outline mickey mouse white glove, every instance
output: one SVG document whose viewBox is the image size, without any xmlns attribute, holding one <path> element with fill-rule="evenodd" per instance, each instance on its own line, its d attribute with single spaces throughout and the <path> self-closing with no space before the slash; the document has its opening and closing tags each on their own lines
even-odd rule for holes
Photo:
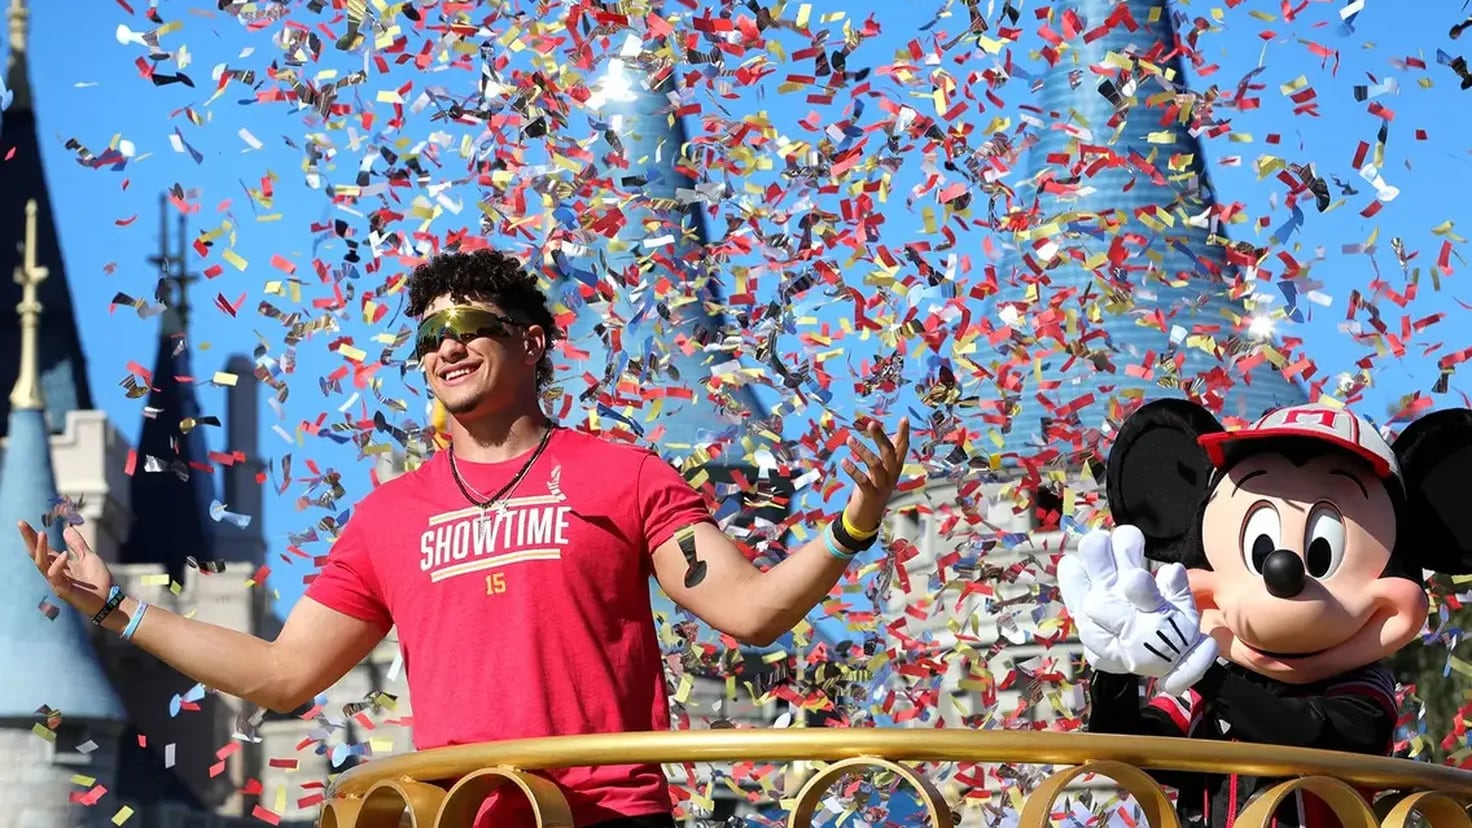
<svg viewBox="0 0 1472 828">
<path fill-rule="evenodd" d="M 1144 537 L 1136 527 L 1126 525 L 1116 528 L 1112 534 L 1098 529 L 1083 537 L 1076 554 L 1065 555 L 1058 563 L 1058 579 L 1063 601 L 1078 628 L 1088 662 L 1100 671 L 1157 678 L 1165 694 L 1182 695 L 1213 665 L 1219 653 L 1215 641 L 1200 631 L 1200 614 L 1191 595 L 1186 569 L 1178 562 L 1161 567 L 1153 578 L 1144 563 Z"/>
</svg>

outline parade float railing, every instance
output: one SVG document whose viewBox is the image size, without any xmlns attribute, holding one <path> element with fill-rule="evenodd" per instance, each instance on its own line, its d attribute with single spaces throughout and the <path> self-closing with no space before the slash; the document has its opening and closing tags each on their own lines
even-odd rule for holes
<svg viewBox="0 0 1472 828">
<path fill-rule="evenodd" d="M 456 746 L 378 759 L 344 773 L 332 785 L 319 822 L 320 828 L 469 828 L 486 796 L 505 785 L 520 790 L 536 811 L 539 828 L 572 828 L 568 805 L 557 787 L 529 771 L 565 767 L 634 764 L 728 763 L 754 761 L 807 763 L 817 769 L 791 800 L 789 828 L 808 828 L 833 784 L 846 776 L 886 770 L 913 787 L 932 826 L 951 828 L 956 823 L 952 807 L 930 779 L 910 763 L 1032 764 L 1056 768 L 1024 797 L 1018 828 L 1043 828 L 1051 824 L 1066 790 L 1088 777 L 1107 777 L 1135 800 L 1151 828 L 1181 828 L 1167 793 L 1145 769 L 1239 774 L 1284 779 L 1247 805 L 1237 817 L 1236 828 L 1266 828 L 1279 804 L 1299 790 L 1319 797 L 1336 813 L 1342 828 L 1410 828 L 1418 817 L 1431 828 L 1472 828 L 1465 806 L 1472 801 L 1472 772 L 1421 762 L 1318 750 L 1201 740 L 1036 731 L 981 731 L 934 729 L 803 728 L 799 729 L 730 729 L 573 736 Z M 1379 791 L 1370 805 L 1358 790 Z"/>
</svg>

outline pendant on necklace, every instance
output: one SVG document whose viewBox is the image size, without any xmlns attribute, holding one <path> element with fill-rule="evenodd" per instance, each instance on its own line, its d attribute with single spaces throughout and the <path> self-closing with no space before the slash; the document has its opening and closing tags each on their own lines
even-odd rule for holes
<svg viewBox="0 0 1472 828">
<path fill-rule="evenodd" d="M 488 535 L 494 531 L 494 527 L 507 515 L 507 504 L 503 501 L 495 504 L 485 504 L 480 507 L 480 514 L 473 519 L 473 528 L 477 535 L 484 533 Z"/>
</svg>

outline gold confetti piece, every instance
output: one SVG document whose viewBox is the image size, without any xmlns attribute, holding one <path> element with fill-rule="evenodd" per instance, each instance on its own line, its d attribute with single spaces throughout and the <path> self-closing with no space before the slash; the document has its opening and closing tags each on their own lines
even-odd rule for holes
<svg viewBox="0 0 1472 828">
<path fill-rule="evenodd" d="M 227 249 L 221 252 L 222 258 L 228 263 L 240 271 L 245 271 L 248 265 L 248 261 L 232 250 Z"/>
<path fill-rule="evenodd" d="M 1435 235 L 1445 238 L 1457 244 L 1465 243 L 1467 239 L 1453 232 L 1454 224 L 1453 220 L 1448 220 L 1430 228 L 1430 232 Z"/>
<path fill-rule="evenodd" d="M 112 823 L 117 826 L 121 826 L 133 816 L 134 810 L 129 806 L 124 805 L 117 811 L 111 819 Z"/>
<path fill-rule="evenodd" d="M 1306 76 L 1302 75 L 1293 80 L 1280 85 L 1280 93 L 1285 96 L 1291 95 L 1309 86 L 1309 82 Z"/>
<path fill-rule="evenodd" d="M 232 387 L 236 386 L 238 379 L 237 375 L 228 372 L 216 371 L 212 378 L 212 382 L 216 385 L 227 387 Z"/>
</svg>

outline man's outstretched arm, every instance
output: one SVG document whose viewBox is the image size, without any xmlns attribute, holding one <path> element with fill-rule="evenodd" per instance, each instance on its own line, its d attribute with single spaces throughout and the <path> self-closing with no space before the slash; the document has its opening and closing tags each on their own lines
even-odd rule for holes
<svg viewBox="0 0 1472 828">
<path fill-rule="evenodd" d="M 304 596 L 297 601 L 277 638 L 272 642 L 240 631 L 185 617 L 151 604 L 130 641 L 196 682 L 277 712 L 288 713 L 323 692 L 371 653 L 386 634 L 374 624 L 340 613 Z M 120 634 L 138 608 L 138 601 L 128 597 L 101 625 Z"/>
<path fill-rule="evenodd" d="M 764 571 L 752 564 L 724 532 L 707 520 L 686 527 L 657 547 L 652 558 L 655 576 L 669 597 L 716 629 L 749 644 L 765 646 L 798 624 L 834 587 L 853 559 L 848 553 L 860 551 L 835 541 L 831 527 L 815 527 L 818 535 L 780 563 Z M 845 459 L 843 467 L 855 481 L 855 488 L 841 518 L 848 528 L 837 532 L 867 543 L 876 533 L 899 478 L 909 447 L 909 421 L 903 419 L 893 441 L 874 423 L 868 431 L 876 446 L 872 451 L 853 437 L 848 444 L 866 468 Z M 704 576 L 687 584 L 687 575 L 703 564 Z"/>
<path fill-rule="evenodd" d="M 58 596 L 88 619 L 102 615 L 100 626 L 121 635 L 134 620 L 130 641 L 196 682 L 279 712 L 289 712 L 328 688 L 371 651 L 388 631 L 388 620 L 365 621 L 334 610 L 306 596 L 298 601 L 277 638 L 269 642 L 253 635 L 178 615 L 152 604 L 139 616 L 141 603 L 129 595 L 106 611 L 115 589 L 112 574 L 74 526 L 64 531 L 68 552 L 51 551 L 46 536 L 27 523 L 21 522 L 17 528 L 30 557 Z"/>
</svg>

